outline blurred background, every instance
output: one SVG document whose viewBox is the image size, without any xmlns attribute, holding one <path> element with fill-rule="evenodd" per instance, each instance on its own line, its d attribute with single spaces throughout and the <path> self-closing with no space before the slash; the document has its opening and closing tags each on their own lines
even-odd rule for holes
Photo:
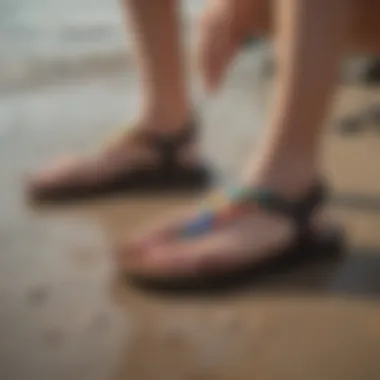
<svg viewBox="0 0 380 380">
<path fill-rule="evenodd" d="M 0 47 L 2 52 L 1 65 L 0 83 L 18 83 L 26 81 L 37 81 L 37 77 L 60 75 L 66 70 L 74 71 L 85 64 L 86 70 L 90 70 L 100 64 L 108 67 L 125 58 L 130 52 L 130 40 L 124 24 L 124 20 L 117 1 L 97 0 L 71 0 L 64 2 L 56 0 L 35 0 L 31 1 L 15 0 L 2 0 L 0 6 Z M 182 4 L 185 25 L 189 25 L 202 7 L 204 1 L 199 0 L 185 1 Z"/>
<path fill-rule="evenodd" d="M 378 299 L 380 288 L 380 170 L 379 64 L 376 57 L 352 56 L 342 65 L 342 78 L 331 115 L 326 123 L 323 164 L 334 189 L 328 209 L 346 227 L 348 239 L 347 257 L 338 262 L 324 262 L 296 269 L 289 274 L 274 274 L 264 281 L 224 296 L 210 294 L 199 297 L 169 297 L 141 292 L 126 285 L 115 276 L 111 258 L 112 241 L 125 237 L 132 229 L 149 221 L 155 215 L 186 203 L 192 197 L 122 197 L 59 207 L 34 207 L 25 200 L 25 176 L 34 168 L 61 153 L 85 151 L 109 134 L 116 125 L 133 120 L 139 99 L 139 89 L 131 53 L 131 41 L 116 0 L 0 0 L 0 375 L 0 380 L 109 380 L 255 379 L 379 380 L 380 310 Z M 205 2 L 200 0 L 181 1 L 185 45 L 190 57 L 188 61 L 193 93 L 204 121 L 204 150 L 227 182 L 234 178 L 260 132 L 271 97 L 272 81 L 275 71 L 269 42 L 258 40 L 248 41 L 230 72 L 222 92 L 214 100 L 204 99 L 191 55 L 195 22 Z M 215 130 L 219 133 L 216 145 Z"/>
</svg>

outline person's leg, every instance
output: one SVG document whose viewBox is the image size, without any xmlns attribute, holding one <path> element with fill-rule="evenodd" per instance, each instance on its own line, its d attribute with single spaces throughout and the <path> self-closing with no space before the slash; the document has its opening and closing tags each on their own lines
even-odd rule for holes
<svg viewBox="0 0 380 380">
<path fill-rule="evenodd" d="M 118 140 L 90 157 L 73 157 L 58 161 L 31 176 L 29 183 L 30 194 L 44 198 L 81 190 L 85 196 L 87 191 L 97 191 L 104 186 L 109 186 L 110 182 L 126 175 L 142 165 L 152 165 L 161 161 L 158 154 L 140 144 L 139 134 L 175 134 L 185 130 L 186 124 L 192 118 L 182 64 L 176 4 L 176 0 L 165 0 L 159 3 L 146 0 L 124 0 L 123 4 L 126 18 L 128 18 L 135 44 L 135 50 L 142 92 L 141 111 L 133 129 L 137 132 L 137 139 L 125 133 L 118 134 Z M 258 8 L 257 3 L 250 0 L 236 2 L 232 0 L 217 0 L 210 3 L 204 14 L 200 36 L 201 68 L 207 88 L 215 90 L 220 83 L 223 73 L 247 34 L 251 25 L 250 15 L 255 15 L 254 10 Z M 194 143 L 180 148 L 178 157 L 183 164 L 190 165 L 196 169 L 194 178 L 199 178 L 200 184 L 207 183 L 204 172 L 197 162 L 198 157 L 195 138 Z M 195 184 L 190 180 L 190 186 Z"/>
<path fill-rule="evenodd" d="M 319 148 L 322 125 L 335 84 L 340 60 L 345 45 L 345 30 L 351 11 L 351 0 L 339 0 L 332 2 L 316 0 L 279 0 L 276 36 L 279 63 L 275 100 L 273 104 L 274 115 L 265 138 L 262 142 L 254 164 L 251 163 L 244 177 L 245 184 L 253 188 L 262 187 L 272 190 L 286 198 L 296 200 L 308 191 L 318 179 Z M 146 230 L 120 251 L 118 256 L 121 265 L 131 270 L 153 275 L 193 271 L 211 260 L 214 266 L 242 258 L 261 259 L 267 255 L 269 249 L 287 244 L 294 236 L 294 223 L 285 217 L 270 213 L 259 208 L 257 211 L 232 218 L 233 224 L 225 223 L 214 228 L 207 229 L 198 236 L 183 240 L 176 234 L 185 229 L 189 219 L 193 218 L 193 211 L 181 218 L 175 218 L 167 223 Z"/>
<path fill-rule="evenodd" d="M 267 1 L 249 0 L 210 0 L 207 7 L 203 13 L 200 22 L 199 28 L 198 51 L 199 65 L 206 89 L 211 92 L 217 91 L 221 84 L 228 67 L 231 62 L 243 45 L 248 37 L 263 35 L 269 24 L 269 16 L 270 6 Z"/>
<path fill-rule="evenodd" d="M 33 194 L 48 195 L 52 192 L 79 187 L 95 187 L 103 182 L 107 182 L 120 175 L 127 175 L 126 171 L 140 165 L 150 165 L 159 161 L 158 154 L 145 146 L 141 146 L 139 134 L 168 134 L 180 132 L 191 119 L 189 102 L 181 54 L 179 30 L 179 21 L 177 15 L 177 0 L 163 0 L 158 2 L 147 0 L 123 0 L 123 9 L 128 19 L 134 42 L 134 51 L 142 90 L 141 111 L 134 128 L 138 137 L 134 138 L 127 133 L 122 132 L 117 140 L 89 157 L 79 156 L 57 161 L 31 176 L 30 181 L 30 189 Z"/>
<path fill-rule="evenodd" d="M 142 91 L 142 98 L 141 121 L 148 126 L 155 129 L 174 130 L 181 127 L 190 117 L 190 108 L 182 59 L 182 53 L 180 45 L 180 32 L 177 5 L 177 0 L 163 0 L 155 3 L 149 0 L 123 0 L 124 12 L 133 33 L 134 41 L 134 46 Z"/>
<path fill-rule="evenodd" d="M 303 191 L 318 177 L 319 151 L 323 123 L 337 80 L 341 57 L 346 47 L 348 26 L 352 8 L 352 0 L 340 0 L 328 3 L 315 0 L 287 0 L 277 2 L 276 43 L 278 68 L 272 114 L 268 130 L 256 154 L 257 158 L 245 174 L 246 180 L 253 185 L 257 184 L 280 189 L 286 194 L 296 196 Z"/>
</svg>

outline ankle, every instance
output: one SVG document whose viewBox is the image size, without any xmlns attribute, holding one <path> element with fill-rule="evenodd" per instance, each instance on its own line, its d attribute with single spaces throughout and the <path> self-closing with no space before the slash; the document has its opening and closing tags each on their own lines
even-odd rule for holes
<svg viewBox="0 0 380 380">
<path fill-rule="evenodd" d="M 297 157 L 293 154 L 289 155 L 283 155 L 277 159 L 275 158 L 257 161 L 255 166 L 248 172 L 246 183 L 250 186 L 257 187 L 264 187 L 275 191 L 289 198 L 297 198 L 306 192 L 310 187 L 314 185 L 319 176 L 315 163 L 308 157 Z"/>
<path fill-rule="evenodd" d="M 161 110 L 153 110 L 147 111 L 142 113 L 142 115 L 139 119 L 139 126 L 146 130 L 148 130 L 157 133 L 171 133 L 179 131 L 184 128 L 190 122 L 193 117 L 188 107 L 178 108 L 173 107 L 169 110 L 159 109 Z"/>
</svg>

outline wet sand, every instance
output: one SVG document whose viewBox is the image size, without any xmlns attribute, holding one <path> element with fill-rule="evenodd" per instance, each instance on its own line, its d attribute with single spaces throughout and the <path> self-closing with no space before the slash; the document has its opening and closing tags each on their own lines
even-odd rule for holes
<svg viewBox="0 0 380 380">
<path fill-rule="evenodd" d="M 0 167 L 1 184 L 0 199 L 0 378 L 5 380 L 116 379 L 124 380 L 251 379 L 270 380 L 357 379 L 376 380 L 380 378 L 380 307 L 377 301 L 380 291 L 380 177 L 378 165 L 380 157 L 380 134 L 369 132 L 343 137 L 334 131 L 335 121 L 344 115 L 380 98 L 380 91 L 345 86 L 341 88 L 327 132 L 324 147 L 324 167 L 333 187 L 333 201 L 329 207 L 334 216 L 347 228 L 349 240 L 348 256 L 339 263 L 309 266 L 271 278 L 225 296 L 166 297 L 132 288 L 117 278 L 111 259 L 112 242 L 125 237 L 137 226 L 188 201 L 188 197 L 121 197 L 59 207 L 33 207 L 25 201 L 23 183 L 27 171 L 58 154 L 69 151 L 84 151 L 102 139 L 110 127 L 133 117 L 138 99 L 137 83 L 131 71 L 122 76 L 118 75 L 64 82 L 50 86 L 26 89 L 1 94 Z M 265 106 L 264 98 L 270 93 L 267 83 L 248 83 L 247 78 L 254 77 L 248 58 L 232 74 L 223 94 L 205 109 L 204 150 L 228 181 L 234 177 L 251 147 L 249 141 L 257 139 Z"/>
</svg>

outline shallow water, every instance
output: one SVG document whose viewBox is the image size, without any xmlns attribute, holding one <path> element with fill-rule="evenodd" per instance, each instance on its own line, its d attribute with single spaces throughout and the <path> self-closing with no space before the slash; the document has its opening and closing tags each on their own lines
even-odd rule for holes
<svg viewBox="0 0 380 380">
<path fill-rule="evenodd" d="M 0 5 L 0 89 L 7 89 L 14 86 L 27 86 L 31 83 L 36 84 L 46 84 L 59 77 L 81 76 L 85 73 L 91 73 L 108 72 L 123 69 L 131 47 L 131 35 L 126 29 L 118 1 L 100 0 L 1 0 Z M 184 28 L 192 24 L 192 20 L 202 7 L 204 0 L 181 1 Z"/>
<path fill-rule="evenodd" d="M 1 65 L 2 71 L 11 69 L 15 70 L 15 66 L 44 63 L 51 61 L 83 59 L 84 56 L 93 55 L 105 55 L 119 51 L 128 51 L 129 47 L 130 35 L 126 35 L 123 20 L 118 1 L 100 0 L 1 0 L 0 5 L 0 33 Z M 201 7 L 203 0 L 182 1 L 184 20 L 191 19 Z"/>
</svg>

